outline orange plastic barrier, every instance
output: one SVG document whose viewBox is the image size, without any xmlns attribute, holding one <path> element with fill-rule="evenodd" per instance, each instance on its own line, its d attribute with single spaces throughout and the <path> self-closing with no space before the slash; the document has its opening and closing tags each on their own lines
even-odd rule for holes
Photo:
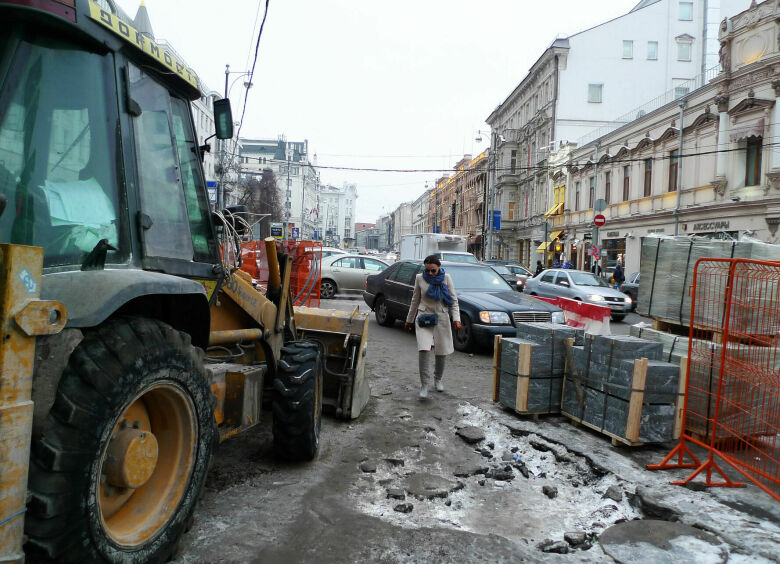
<svg viewBox="0 0 780 564">
<path fill-rule="evenodd" d="M 322 249 L 322 243 L 315 241 L 280 241 L 277 246 L 277 250 L 292 256 L 292 269 L 290 286 L 294 305 L 298 306 L 319 307 L 320 303 L 320 292 Z M 265 245 L 263 241 L 251 241 L 242 244 L 242 264 L 241 269 L 250 274 L 261 291 L 265 292 L 269 276 Z"/>
<path fill-rule="evenodd" d="M 705 473 L 706 485 L 731 487 L 745 485 L 731 479 L 718 464 L 717 457 L 780 502 L 780 262 L 737 259 L 700 259 L 695 266 L 692 292 L 691 321 L 682 433 L 678 444 L 659 464 L 647 466 L 651 469 L 695 468 L 686 479 L 671 483 L 682 485 Z M 688 445 L 697 445 L 707 450 L 707 460 L 700 461 Z M 719 481 L 712 476 L 715 472 L 721 477 Z"/>
</svg>

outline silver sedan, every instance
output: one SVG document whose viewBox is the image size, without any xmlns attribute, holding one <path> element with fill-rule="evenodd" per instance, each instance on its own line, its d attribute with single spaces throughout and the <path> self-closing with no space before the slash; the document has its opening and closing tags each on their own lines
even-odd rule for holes
<svg viewBox="0 0 780 564">
<path fill-rule="evenodd" d="M 549 269 L 544 271 L 539 275 L 526 281 L 525 292 L 531 295 L 546 297 L 562 297 L 590 303 L 610 308 L 612 320 L 621 321 L 631 310 L 632 301 L 629 296 L 612 288 L 601 278 L 589 272 L 566 269 Z"/>
<path fill-rule="evenodd" d="M 323 259 L 321 271 L 321 279 L 320 296 L 324 299 L 333 298 L 337 292 L 352 291 L 358 291 L 362 292 L 365 288 L 366 279 L 369 275 L 381 273 L 389 266 L 386 262 L 373 258 L 348 254 L 350 255 L 335 255 Z"/>
</svg>

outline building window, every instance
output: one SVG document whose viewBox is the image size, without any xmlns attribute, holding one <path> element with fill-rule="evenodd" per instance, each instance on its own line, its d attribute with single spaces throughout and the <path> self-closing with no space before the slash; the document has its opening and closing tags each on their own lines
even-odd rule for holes
<svg viewBox="0 0 780 564">
<path fill-rule="evenodd" d="M 647 44 L 647 60 L 657 60 L 658 56 L 658 41 L 649 41 Z"/>
<path fill-rule="evenodd" d="M 627 165 L 623 167 L 623 201 L 629 201 L 630 197 L 630 166 Z"/>
<path fill-rule="evenodd" d="M 679 20 L 685 21 L 689 21 L 693 20 L 693 2 L 681 1 L 679 4 Z"/>
<path fill-rule="evenodd" d="M 625 40 L 621 43 L 623 44 L 622 57 L 624 59 L 633 59 L 633 41 L 629 40 Z"/>
<path fill-rule="evenodd" d="M 679 165 L 679 150 L 672 150 L 670 153 L 670 164 L 669 168 L 668 189 L 669 192 L 673 192 L 677 190 L 678 165 Z"/>
<path fill-rule="evenodd" d="M 515 174 L 517 161 L 517 150 L 512 150 L 511 153 L 510 170 L 512 174 Z"/>
<path fill-rule="evenodd" d="M 508 213 L 508 220 L 514 220 L 515 218 L 515 202 L 509 202 Z"/>
<path fill-rule="evenodd" d="M 652 191 L 652 171 L 653 159 L 651 158 L 645 160 L 644 185 L 644 190 L 643 195 L 646 197 L 651 195 Z"/>
<path fill-rule="evenodd" d="M 594 204 L 595 194 L 595 180 L 596 182 L 595 176 L 590 177 L 589 184 L 590 182 L 589 191 L 588 204 L 588 208 L 593 208 Z"/>
<path fill-rule="evenodd" d="M 580 182 L 576 182 L 575 185 L 575 211 L 578 211 L 580 207 Z"/>
<path fill-rule="evenodd" d="M 760 184 L 761 168 L 762 137 L 750 137 L 747 142 L 746 163 L 745 186 L 755 186 Z"/>
<path fill-rule="evenodd" d="M 602 103 L 603 84 L 588 84 L 588 103 Z"/>
<path fill-rule="evenodd" d="M 610 203 L 611 181 L 611 172 L 606 172 L 605 175 L 605 201 L 608 205 Z"/>
<path fill-rule="evenodd" d="M 685 42 L 679 42 L 677 46 L 677 61 L 691 61 L 691 43 Z"/>
</svg>

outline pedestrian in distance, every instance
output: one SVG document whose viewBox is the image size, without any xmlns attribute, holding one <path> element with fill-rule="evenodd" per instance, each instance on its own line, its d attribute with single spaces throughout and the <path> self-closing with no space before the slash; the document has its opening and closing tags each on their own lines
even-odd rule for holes
<svg viewBox="0 0 780 564">
<path fill-rule="evenodd" d="M 624 274 L 620 265 L 620 263 L 617 263 L 615 269 L 613 273 L 614 285 L 615 289 L 620 289 L 621 286 L 625 279 Z"/>
<path fill-rule="evenodd" d="M 417 323 L 416 334 L 420 380 L 421 385 L 419 395 L 419 399 L 427 399 L 431 373 L 431 349 L 435 357 L 434 380 L 435 389 L 441 393 L 444 389 L 442 380 L 445 366 L 446 356 L 454 352 L 450 319 L 456 331 L 462 330 L 458 301 L 452 279 L 441 267 L 440 260 L 434 255 L 424 258 L 424 273 L 416 275 L 413 295 L 405 325 L 407 331 L 412 331 L 413 321 Z"/>
<path fill-rule="evenodd" d="M 600 263 L 597 260 L 593 265 L 591 271 L 592 269 L 592 273 L 598 276 L 600 276 L 602 271 Z"/>
<path fill-rule="evenodd" d="M 544 269 L 544 268 L 541 261 L 539 260 L 538 259 L 536 265 L 537 263 L 536 270 L 534 276 L 535 277 L 542 273 Z"/>
</svg>

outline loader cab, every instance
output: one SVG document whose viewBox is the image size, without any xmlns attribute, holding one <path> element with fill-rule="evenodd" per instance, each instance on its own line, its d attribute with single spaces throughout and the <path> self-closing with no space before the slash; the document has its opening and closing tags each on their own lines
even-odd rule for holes
<svg viewBox="0 0 780 564">
<path fill-rule="evenodd" d="M 189 102 L 199 95 L 196 78 L 187 81 L 152 61 L 148 54 L 117 34 L 117 17 L 105 12 L 102 22 L 93 2 L 76 1 L 75 23 L 32 8 L 42 4 L 30 2 L 29 9 L 0 1 L 0 191 L 8 202 L 0 221 L 0 241 L 44 247 L 44 272 L 79 271 L 104 239 L 105 269 L 141 269 L 201 280 L 219 278 L 219 255 Z M 14 17 L 2 17 L 15 10 Z"/>
</svg>

